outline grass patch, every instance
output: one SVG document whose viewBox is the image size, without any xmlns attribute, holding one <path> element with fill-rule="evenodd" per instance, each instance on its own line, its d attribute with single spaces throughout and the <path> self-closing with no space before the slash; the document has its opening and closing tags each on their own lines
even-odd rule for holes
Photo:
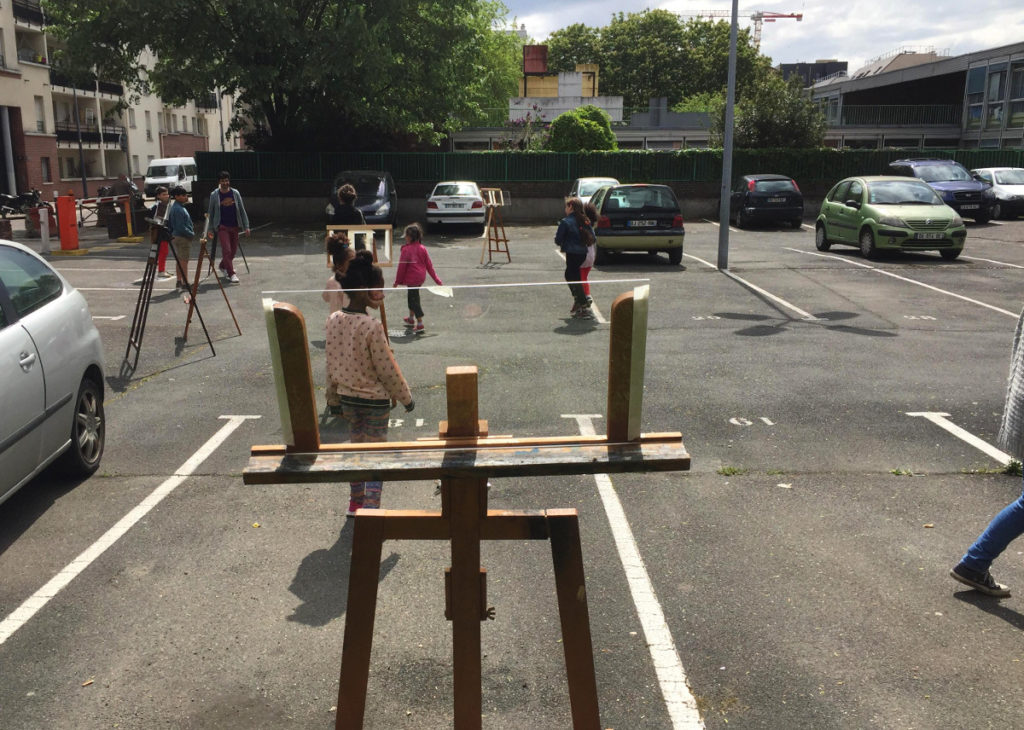
<svg viewBox="0 0 1024 730">
<path fill-rule="evenodd" d="M 747 470 L 742 468 L 730 466 L 721 466 L 717 471 L 717 473 L 723 476 L 727 476 L 742 475 L 747 473 Z"/>
<path fill-rule="evenodd" d="M 897 476 L 914 476 L 914 473 L 910 470 L 900 468 L 890 469 L 890 473 Z"/>
</svg>

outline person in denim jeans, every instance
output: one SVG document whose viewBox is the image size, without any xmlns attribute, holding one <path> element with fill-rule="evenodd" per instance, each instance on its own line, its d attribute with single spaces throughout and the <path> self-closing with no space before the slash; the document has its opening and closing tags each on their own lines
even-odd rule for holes
<svg viewBox="0 0 1024 730">
<path fill-rule="evenodd" d="M 997 514 L 950 573 L 954 579 L 988 595 L 999 597 L 1010 596 L 1010 588 L 994 580 L 989 570 L 992 563 L 1008 546 L 1012 541 L 1024 533 L 1024 490 L 1022 495 Z M 1024 310 L 1018 320 L 1013 344 L 1009 376 L 1003 416 L 998 438 L 999 445 L 1011 456 L 1020 461 L 1024 455 L 1024 340 Z"/>
</svg>

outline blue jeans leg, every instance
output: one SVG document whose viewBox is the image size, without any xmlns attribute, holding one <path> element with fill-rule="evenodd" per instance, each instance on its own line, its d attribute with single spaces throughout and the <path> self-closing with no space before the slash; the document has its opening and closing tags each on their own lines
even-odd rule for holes
<svg viewBox="0 0 1024 730">
<path fill-rule="evenodd" d="M 992 563 L 1007 547 L 1015 539 L 1024 533 L 1024 491 L 1021 497 L 1005 507 L 991 522 L 963 557 L 961 562 L 975 570 L 983 572 L 989 569 Z"/>
</svg>

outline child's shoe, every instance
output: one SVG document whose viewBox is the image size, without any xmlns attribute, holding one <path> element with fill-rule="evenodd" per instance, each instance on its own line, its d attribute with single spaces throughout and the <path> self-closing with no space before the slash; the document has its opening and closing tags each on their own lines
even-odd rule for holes
<svg viewBox="0 0 1024 730">
<path fill-rule="evenodd" d="M 346 514 L 347 517 L 354 517 L 357 510 L 363 507 L 362 500 L 358 500 L 353 498 L 350 501 Z"/>
<path fill-rule="evenodd" d="M 404 317 L 403 320 L 404 323 L 409 326 L 414 326 L 415 324 L 415 319 L 412 317 Z"/>
<path fill-rule="evenodd" d="M 414 329 L 414 333 L 421 333 L 425 331 L 425 327 L 423 323 L 421 322 L 420 322 L 415 325 Z"/>
</svg>

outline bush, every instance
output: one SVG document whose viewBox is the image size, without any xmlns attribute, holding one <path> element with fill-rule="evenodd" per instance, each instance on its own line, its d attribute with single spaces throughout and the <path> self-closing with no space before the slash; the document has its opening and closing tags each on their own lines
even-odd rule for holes
<svg viewBox="0 0 1024 730">
<path fill-rule="evenodd" d="M 585 105 L 558 116 L 551 124 L 547 149 L 559 152 L 575 152 L 597 150 L 618 150 L 615 136 L 611 129 L 611 119 L 605 111 L 593 105 Z"/>
</svg>

